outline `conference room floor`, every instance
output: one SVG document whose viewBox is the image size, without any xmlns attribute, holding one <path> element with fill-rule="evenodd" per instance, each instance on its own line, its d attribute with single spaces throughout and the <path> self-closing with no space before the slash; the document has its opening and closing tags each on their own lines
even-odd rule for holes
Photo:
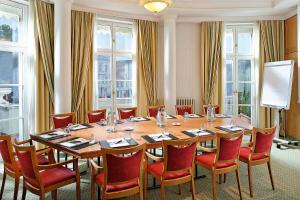
<svg viewBox="0 0 300 200">
<path fill-rule="evenodd" d="M 300 198 L 300 192 L 299 188 L 300 180 L 300 150 L 279 150 L 274 145 L 272 149 L 272 161 L 273 173 L 275 181 L 275 191 L 272 191 L 268 173 L 267 170 L 267 166 L 258 166 L 253 168 L 253 181 L 254 199 L 264 199 L 262 200 L 270 199 L 274 200 L 275 199 L 282 200 L 284 199 L 295 200 Z M 234 174 L 229 174 L 226 183 L 221 185 L 217 184 L 217 199 L 224 200 L 239 199 L 235 176 Z M 212 199 L 211 181 L 211 177 L 207 170 L 200 168 L 198 173 L 206 174 L 208 177 L 196 181 L 196 191 L 197 199 L 201 200 Z M 178 199 L 191 199 L 191 195 L 189 192 L 189 184 L 185 184 L 182 189 L 182 194 L 180 197 L 177 193 L 177 187 L 169 187 L 166 191 L 166 199 L 170 199 L 174 200 Z M 250 199 L 248 186 L 247 169 L 245 164 L 241 164 L 240 173 L 241 171 L 241 178 L 243 199 Z M 75 199 L 75 185 L 70 185 L 58 190 L 58 199 L 62 200 Z M 90 175 L 89 173 L 82 176 L 81 187 L 81 196 L 83 200 L 86 200 L 90 198 Z M 4 195 L 4 199 L 12 199 L 14 186 L 13 180 L 9 177 L 7 177 Z M 160 196 L 160 190 L 158 189 L 148 191 L 148 200 L 159 200 Z M 39 198 L 28 191 L 26 199 L 34 200 Z M 19 193 L 19 199 L 21 199 L 22 188 L 22 184 L 20 184 Z M 51 199 L 51 196 L 49 192 L 46 199 Z M 2 181 L 3 168 L 2 168 L 0 177 Z"/>
</svg>

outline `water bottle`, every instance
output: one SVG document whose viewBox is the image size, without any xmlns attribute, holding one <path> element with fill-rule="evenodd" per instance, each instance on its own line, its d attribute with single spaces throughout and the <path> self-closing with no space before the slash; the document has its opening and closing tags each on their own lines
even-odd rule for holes
<svg viewBox="0 0 300 200">
<path fill-rule="evenodd" d="M 113 109 L 109 109 L 109 111 L 107 115 L 107 124 L 108 126 L 107 131 L 110 132 L 115 132 L 116 130 L 115 125 L 117 121 L 115 120 L 117 120 L 116 117 L 116 113 L 111 110 Z"/>
<path fill-rule="evenodd" d="M 161 123 L 161 127 L 165 126 L 166 124 L 166 113 L 164 108 L 161 108 L 161 113 L 160 111 L 161 117 L 161 121 L 160 119 Z"/>
<path fill-rule="evenodd" d="M 161 126 L 161 110 L 159 107 L 156 117 L 157 123 L 156 121 L 157 126 Z"/>
<path fill-rule="evenodd" d="M 214 121 L 215 119 L 215 107 L 211 105 L 208 105 L 207 112 L 207 117 L 208 121 Z"/>
</svg>

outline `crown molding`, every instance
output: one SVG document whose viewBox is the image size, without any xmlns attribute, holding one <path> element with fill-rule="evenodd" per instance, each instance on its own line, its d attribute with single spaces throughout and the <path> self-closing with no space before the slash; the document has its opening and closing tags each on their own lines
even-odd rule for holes
<svg viewBox="0 0 300 200">
<path fill-rule="evenodd" d="M 290 12 L 289 11 L 286 15 L 282 16 L 284 17 L 284 21 L 285 20 L 293 16 L 297 15 L 297 9 L 298 8 L 294 9 Z"/>
</svg>

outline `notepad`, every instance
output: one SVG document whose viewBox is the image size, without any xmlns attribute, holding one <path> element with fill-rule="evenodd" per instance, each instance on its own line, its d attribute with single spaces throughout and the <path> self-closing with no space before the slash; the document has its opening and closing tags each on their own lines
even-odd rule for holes
<svg viewBox="0 0 300 200">
<path fill-rule="evenodd" d="M 215 117 L 218 118 L 229 118 L 230 116 L 223 114 L 215 114 Z"/>
<path fill-rule="evenodd" d="M 199 129 L 193 129 L 189 130 L 186 130 L 186 132 L 190 133 L 196 136 L 203 136 L 212 134 L 212 133 L 205 130 Z"/>
<path fill-rule="evenodd" d="M 73 131 L 82 129 L 86 129 L 87 127 L 87 126 L 80 124 L 76 124 L 71 126 L 70 125 L 70 130 Z"/>
<path fill-rule="evenodd" d="M 51 132 L 44 134 L 39 135 L 39 137 L 43 138 L 44 139 L 51 139 L 56 137 L 68 135 L 68 133 L 61 131 L 55 131 Z"/>
<path fill-rule="evenodd" d="M 197 118 L 202 117 L 200 115 L 196 114 L 189 114 L 188 113 L 187 118 Z"/>
<path fill-rule="evenodd" d="M 239 131 L 243 130 L 243 128 L 233 125 L 227 125 L 223 126 L 219 126 L 222 128 L 227 129 L 234 132 L 235 131 Z"/>
<path fill-rule="evenodd" d="M 82 138 L 75 138 L 77 139 L 70 140 L 60 143 L 60 145 L 70 148 L 71 148 L 81 145 L 89 143 L 90 141 L 86 139 Z"/>
<path fill-rule="evenodd" d="M 148 135 L 150 137 L 155 141 L 157 142 L 165 140 L 171 140 L 172 138 L 168 135 L 170 134 L 152 134 Z"/>
<path fill-rule="evenodd" d="M 130 146 L 130 143 L 124 138 L 119 138 L 115 139 L 107 140 L 107 142 L 111 148 L 121 147 Z"/>
</svg>

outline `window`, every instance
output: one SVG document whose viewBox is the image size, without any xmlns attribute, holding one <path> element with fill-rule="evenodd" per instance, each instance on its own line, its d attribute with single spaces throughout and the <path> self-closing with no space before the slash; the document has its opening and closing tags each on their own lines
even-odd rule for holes
<svg viewBox="0 0 300 200">
<path fill-rule="evenodd" d="M 25 59 L 24 52 L 24 37 L 26 17 L 24 13 L 27 13 L 27 6 L 9 1 L 2 1 L 0 3 L 0 74 L 0 132 L 2 132 L 13 135 L 18 138 L 22 138 L 24 120 L 23 113 L 23 81 L 22 72 L 24 68 Z"/>
<path fill-rule="evenodd" d="M 241 113 L 245 114 L 253 119 L 254 115 L 255 108 L 253 99 L 254 93 L 254 65 L 253 32 L 253 25 L 226 25 L 225 32 L 225 53 L 223 69 L 223 79 L 224 113 L 234 115 Z"/>
<path fill-rule="evenodd" d="M 134 51 L 133 24 L 102 21 L 98 20 L 96 26 L 96 50 L 95 59 L 96 89 L 95 93 L 96 105 L 97 108 L 101 107 L 120 106 L 132 106 L 136 105 L 135 95 L 136 87 L 136 68 L 134 64 L 134 59 L 135 55 Z"/>
</svg>

